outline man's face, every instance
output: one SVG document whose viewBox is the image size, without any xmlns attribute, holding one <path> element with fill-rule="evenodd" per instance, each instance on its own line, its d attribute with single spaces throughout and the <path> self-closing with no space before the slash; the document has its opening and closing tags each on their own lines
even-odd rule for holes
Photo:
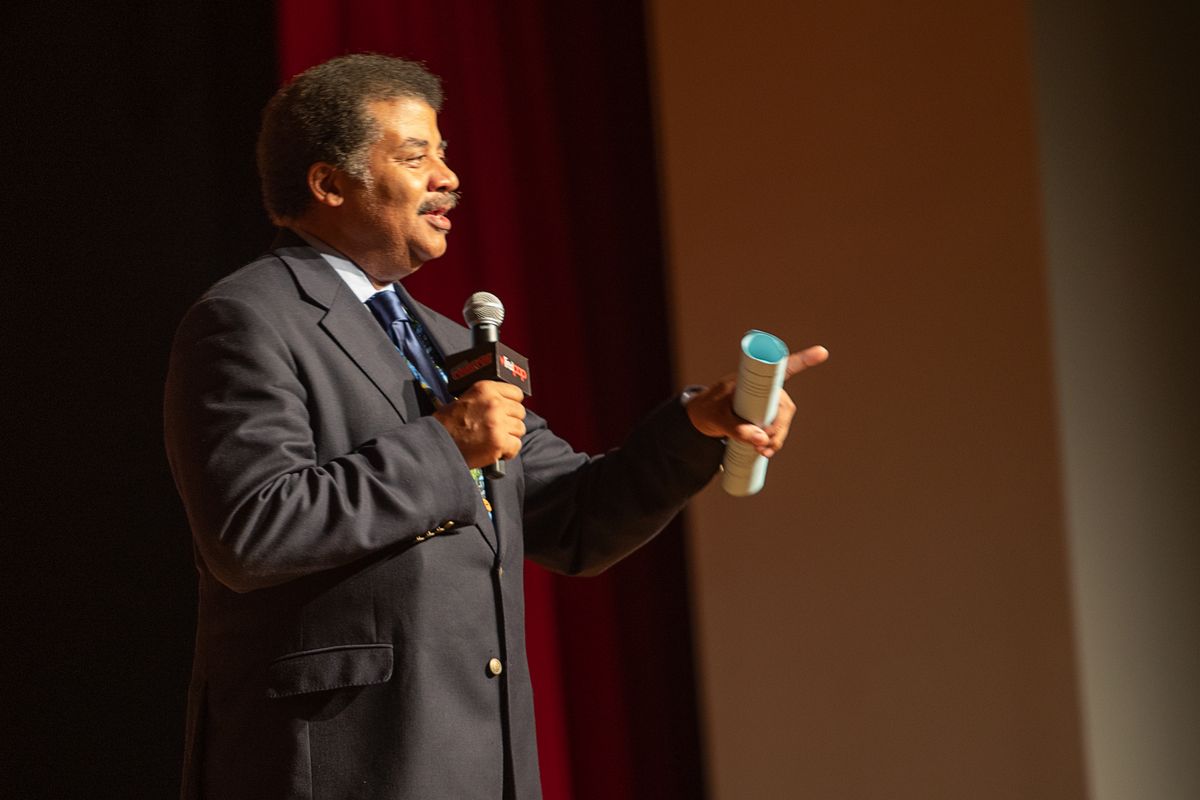
<svg viewBox="0 0 1200 800">
<path fill-rule="evenodd" d="M 367 107 L 378 123 L 383 135 L 367 150 L 367 181 L 352 181 L 339 216 L 343 233 L 351 239 L 354 252 L 349 253 L 378 285 L 394 281 L 414 272 L 425 262 L 444 254 L 451 223 L 445 215 L 457 202 L 458 178 L 445 163 L 445 144 L 437 127 L 436 112 L 424 101 L 412 97 L 370 102 Z"/>
</svg>

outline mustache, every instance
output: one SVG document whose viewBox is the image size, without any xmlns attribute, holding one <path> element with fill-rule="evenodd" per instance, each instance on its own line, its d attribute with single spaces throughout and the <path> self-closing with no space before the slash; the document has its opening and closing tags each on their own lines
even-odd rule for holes
<svg viewBox="0 0 1200 800">
<path fill-rule="evenodd" d="M 418 214 L 425 214 L 438 211 L 447 212 L 455 208 L 461 200 L 461 194 L 458 192 L 448 192 L 433 199 L 428 200 L 422 203 L 418 210 Z"/>
</svg>

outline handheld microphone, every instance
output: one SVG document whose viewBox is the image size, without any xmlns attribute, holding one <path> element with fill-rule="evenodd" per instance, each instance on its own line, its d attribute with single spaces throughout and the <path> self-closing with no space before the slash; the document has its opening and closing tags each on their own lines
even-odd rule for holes
<svg viewBox="0 0 1200 800">
<path fill-rule="evenodd" d="M 463 309 L 464 320 L 471 330 L 472 345 L 471 349 L 446 357 L 448 390 L 456 397 L 479 380 L 498 380 L 517 386 L 527 396 L 532 396 L 528 360 L 499 341 L 499 327 L 504 319 L 504 308 L 499 298 L 489 292 L 477 292 L 469 297 Z M 491 479 L 502 478 L 505 473 L 504 462 L 499 460 L 485 469 L 485 474 Z"/>
<path fill-rule="evenodd" d="M 499 327 L 504 320 L 505 310 L 499 298 L 489 292 L 476 292 L 469 297 L 463 307 L 464 320 L 472 332 L 472 346 L 475 347 L 499 341 Z"/>
</svg>

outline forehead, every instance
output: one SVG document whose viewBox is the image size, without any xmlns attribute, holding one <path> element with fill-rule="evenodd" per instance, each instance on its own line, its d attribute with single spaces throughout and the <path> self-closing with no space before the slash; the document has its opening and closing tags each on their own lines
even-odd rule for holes
<svg viewBox="0 0 1200 800">
<path fill-rule="evenodd" d="M 442 140 L 437 125 L 437 113 L 427 102 L 417 98 L 402 97 L 391 99 L 370 101 L 366 107 L 377 123 L 381 133 L 380 142 L 392 145 L 399 145 L 412 141 L 428 142 L 439 146 Z"/>
</svg>

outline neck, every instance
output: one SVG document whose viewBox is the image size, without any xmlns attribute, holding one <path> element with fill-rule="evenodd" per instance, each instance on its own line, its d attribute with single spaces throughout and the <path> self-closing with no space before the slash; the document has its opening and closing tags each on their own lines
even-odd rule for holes
<svg viewBox="0 0 1200 800">
<path fill-rule="evenodd" d="M 410 270 L 391 278 L 396 270 L 391 267 L 386 256 L 356 245 L 354 238 L 346 233 L 341 227 L 329 224 L 314 215 L 310 214 L 298 219 L 287 220 L 286 225 L 294 230 L 321 241 L 355 264 L 366 276 L 376 289 L 383 289 L 405 276 Z"/>
</svg>

